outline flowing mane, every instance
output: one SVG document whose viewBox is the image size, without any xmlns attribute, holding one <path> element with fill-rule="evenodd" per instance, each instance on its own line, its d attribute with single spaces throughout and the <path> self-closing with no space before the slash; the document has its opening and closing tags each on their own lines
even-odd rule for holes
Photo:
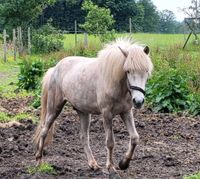
<svg viewBox="0 0 200 179">
<path fill-rule="evenodd" d="M 106 80 L 109 82 L 112 81 L 117 81 L 123 78 L 124 75 L 126 71 L 148 72 L 150 76 L 153 66 L 150 58 L 144 51 L 144 47 L 141 46 L 136 43 L 134 43 L 132 39 L 128 38 L 120 38 L 115 41 L 105 45 L 104 49 L 103 49 L 99 52 L 97 57 L 100 61 L 101 65 L 101 71 L 104 78 Z M 127 55 L 127 57 L 123 54 L 121 50 L 123 50 Z"/>
</svg>

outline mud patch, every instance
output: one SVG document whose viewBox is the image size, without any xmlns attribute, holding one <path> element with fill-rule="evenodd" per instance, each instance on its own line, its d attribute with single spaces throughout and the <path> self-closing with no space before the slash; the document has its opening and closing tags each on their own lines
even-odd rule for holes
<svg viewBox="0 0 200 179">
<path fill-rule="evenodd" d="M 183 175 L 192 173 L 200 170 L 200 118 L 179 117 L 174 115 L 166 114 L 154 114 L 145 110 L 140 113 L 135 114 L 137 130 L 140 136 L 140 142 L 137 148 L 133 159 L 128 170 L 119 172 L 122 178 L 150 179 L 163 178 L 182 178 Z M 79 132 L 80 126 L 77 114 L 71 108 L 67 108 L 60 116 L 57 121 L 56 130 L 53 144 L 45 150 L 44 160 L 53 165 L 57 173 L 56 175 L 50 174 L 29 174 L 26 169 L 35 165 L 35 161 L 34 154 L 35 150 L 31 140 L 36 126 L 31 120 L 24 120 L 21 125 L 13 125 L 8 128 L 0 128 L 0 178 L 19 178 L 23 179 L 28 178 L 60 178 L 109 178 L 109 176 L 101 171 L 93 171 L 88 168 L 82 146 L 79 139 Z M 95 157 L 99 164 L 105 168 L 106 158 L 105 140 L 103 126 L 101 116 L 92 116 L 90 135 L 91 147 Z M 114 120 L 114 130 L 116 143 L 115 147 L 114 156 L 117 165 L 126 151 L 129 137 L 126 129 L 120 118 L 117 116 Z"/>
</svg>

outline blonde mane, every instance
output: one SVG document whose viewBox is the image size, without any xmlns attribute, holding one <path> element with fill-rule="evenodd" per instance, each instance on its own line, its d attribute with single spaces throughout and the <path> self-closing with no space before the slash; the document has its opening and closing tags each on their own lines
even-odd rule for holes
<svg viewBox="0 0 200 179">
<path fill-rule="evenodd" d="M 120 38 L 115 41 L 110 43 L 106 45 L 104 49 L 99 52 L 97 57 L 100 61 L 102 64 L 100 69 L 105 80 L 109 83 L 112 81 L 115 82 L 120 81 L 124 76 L 127 71 L 147 72 L 150 75 L 153 68 L 153 65 L 149 56 L 149 55 L 145 54 L 144 49 L 145 48 L 135 43 L 129 38 Z M 120 49 L 121 49 L 127 54 L 127 58 L 125 56 Z"/>
</svg>

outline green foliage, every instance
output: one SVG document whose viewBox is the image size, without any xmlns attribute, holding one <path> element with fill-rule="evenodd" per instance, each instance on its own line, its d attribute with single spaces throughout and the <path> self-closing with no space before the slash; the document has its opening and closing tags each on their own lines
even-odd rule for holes
<svg viewBox="0 0 200 179">
<path fill-rule="evenodd" d="M 18 76 L 18 86 L 20 89 L 31 90 L 36 89 L 38 82 L 43 74 L 44 72 L 44 62 L 40 59 L 36 59 L 26 58 L 28 59 L 24 59 L 19 65 L 20 65 L 20 72 Z"/>
<path fill-rule="evenodd" d="M 147 99 L 149 103 L 152 107 L 155 112 L 174 112 L 183 111 L 185 110 L 195 115 L 199 114 L 199 108 L 200 100 L 198 101 L 195 97 L 194 95 L 189 88 L 188 82 L 190 78 L 185 72 L 175 69 L 173 69 L 169 68 L 169 69 L 157 72 L 149 82 L 147 88 Z"/>
<path fill-rule="evenodd" d="M 199 173 L 187 176 L 184 176 L 183 179 L 200 179 L 200 171 Z"/>
<path fill-rule="evenodd" d="M 56 0 L 25 0 L 27 1 L 21 0 L 1 0 L 0 5 L 0 21 L 2 21 L 3 25 L 4 26 L 11 29 L 11 28 L 15 28 L 18 26 L 26 27 L 26 26 L 34 21 L 42 12 L 44 8 L 48 5 L 52 5 L 55 1 Z"/>
<path fill-rule="evenodd" d="M 9 118 L 8 114 L 4 112 L 0 112 L 0 122 L 8 122 L 10 118 Z"/>
<path fill-rule="evenodd" d="M 160 32 L 159 25 L 160 14 L 156 7 L 151 0 L 95 0 L 91 0 L 92 3 L 97 5 L 100 8 L 110 9 L 110 14 L 112 14 L 115 22 L 113 25 L 115 30 L 119 32 L 127 32 L 129 29 L 129 18 L 132 18 L 132 25 L 133 31 L 138 32 Z M 83 24 L 86 15 L 86 11 L 81 8 L 85 1 L 75 0 L 57 0 L 53 6 L 49 6 L 44 10 L 43 14 L 39 19 L 39 25 L 40 25 L 48 21 L 51 17 L 54 21 L 52 22 L 54 26 L 64 30 L 70 31 L 74 31 L 74 21 L 77 20 L 78 24 Z M 178 23 L 174 23 L 172 31 L 174 29 L 178 32 L 183 32 L 183 24 Z M 96 16 L 97 12 L 92 13 L 89 17 Z M 97 22 L 101 21 L 102 24 L 101 17 L 100 17 Z M 97 24 L 94 24 L 94 29 L 96 29 Z M 92 7 L 89 4 L 88 7 Z M 103 23 L 104 25 L 104 20 Z"/>
<path fill-rule="evenodd" d="M 100 35 L 100 41 L 103 42 L 108 42 L 112 41 L 116 38 L 115 33 L 115 32 L 113 29 L 112 31 L 108 31 Z"/>
<path fill-rule="evenodd" d="M 38 108 L 41 104 L 41 98 L 42 88 L 41 79 L 40 77 L 36 84 L 36 88 L 34 90 L 33 100 L 31 104 L 34 108 Z M 44 71 L 42 72 L 45 72 L 50 68 L 55 66 L 58 61 L 59 60 L 49 59 L 47 60 L 49 61 L 45 61 L 44 66 Z"/>
<path fill-rule="evenodd" d="M 33 52 L 38 53 L 48 53 L 61 50 L 63 47 L 63 35 L 58 32 L 53 26 L 48 23 L 47 24 L 43 26 L 39 29 L 34 32 L 33 35 L 32 42 L 33 48 Z"/>
<path fill-rule="evenodd" d="M 39 83 L 38 82 L 36 89 L 34 90 L 34 94 L 32 104 L 31 104 L 34 108 L 38 108 L 41 104 L 41 100 L 40 102 L 41 98 L 41 94 L 42 92 L 41 88 L 41 84 Z"/>
<path fill-rule="evenodd" d="M 29 167 L 27 170 L 27 171 L 29 174 L 40 173 L 52 174 L 56 174 L 56 171 L 51 164 L 46 163 L 42 163 L 42 164 L 36 167 Z"/>
<path fill-rule="evenodd" d="M 176 28 L 175 21 L 175 15 L 172 11 L 168 10 L 162 10 L 164 11 L 160 12 L 159 27 L 160 32 L 163 33 L 174 33 L 176 29 L 174 28 Z"/>
<path fill-rule="evenodd" d="M 0 42 L 3 41 L 3 34 L 0 34 Z"/>
<path fill-rule="evenodd" d="M 109 31 L 112 30 L 112 27 L 115 21 L 114 22 L 113 16 L 110 11 L 111 10 L 101 7 L 99 7 L 93 3 L 92 2 L 91 0 L 85 0 L 83 4 L 82 9 L 87 11 L 88 13 L 85 19 L 85 23 L 81 25 L 80 26 L 84 29 L 90 34 L 95 34 L 99 35 L 101 34 L 105 34 Z"/>
<path fill-rule="evenodd" d="M 138 13 L 139 15 L 140 13 L 140 22 L 137 23 L 141 24 L 141 30 L 144 32 L 157 32 L 158 30 L 159 15 L 157 10 L 156 7 L 151 0 L 139 0 L 137 5 L 142 7 Z M 143 14 L 143 18 L 142 16 Z"/>
<path fill-rule="evenodd" d="M 198 115 L 200 115 L 200 95 L 196 93 L 192 94 L 190 96 L 190 102 L 189 113 L 195 116 Z"/>
<path fill-rule="evenodd" d="M 13 116 L 13 115 L 8 114 L 5 112 L 0 112 L 0 122 L 7 122 L 14 121 L 18 121 L 26 119 L 30 119 L 30 117 L 33 121 L 34 119 L 35 118 L 31 115 L 26 113 L 19 113 Z"/>
</svg>

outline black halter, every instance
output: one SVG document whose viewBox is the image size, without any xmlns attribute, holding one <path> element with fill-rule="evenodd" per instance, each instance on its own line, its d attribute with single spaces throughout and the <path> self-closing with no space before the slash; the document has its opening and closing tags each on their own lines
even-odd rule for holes
<svg viewBox="0 0 200 179">
<path fill-rule="evenodd" d="M 130 89 L 138 91 L 144 94 L 144 97 L 146 93 L 145 92 L 142 88 L 135 86 L 131 86 L 130 84 L 129 88 L 130 86 Z"/>
<path fill-rule="evenodd" d="M 129 89 L 130 95 L 131 93 L 130 89 L 141 92 L 142 94 L 143 92 L 144 97 L 146 93 L 145 92 L 143 89 L 137 86 L 133 86 L 129 84 L 131 83 L 129 83 L 127 73 L 126 74 L 127 78 L 127 82 L 129 86 Z"/>
</svg>

